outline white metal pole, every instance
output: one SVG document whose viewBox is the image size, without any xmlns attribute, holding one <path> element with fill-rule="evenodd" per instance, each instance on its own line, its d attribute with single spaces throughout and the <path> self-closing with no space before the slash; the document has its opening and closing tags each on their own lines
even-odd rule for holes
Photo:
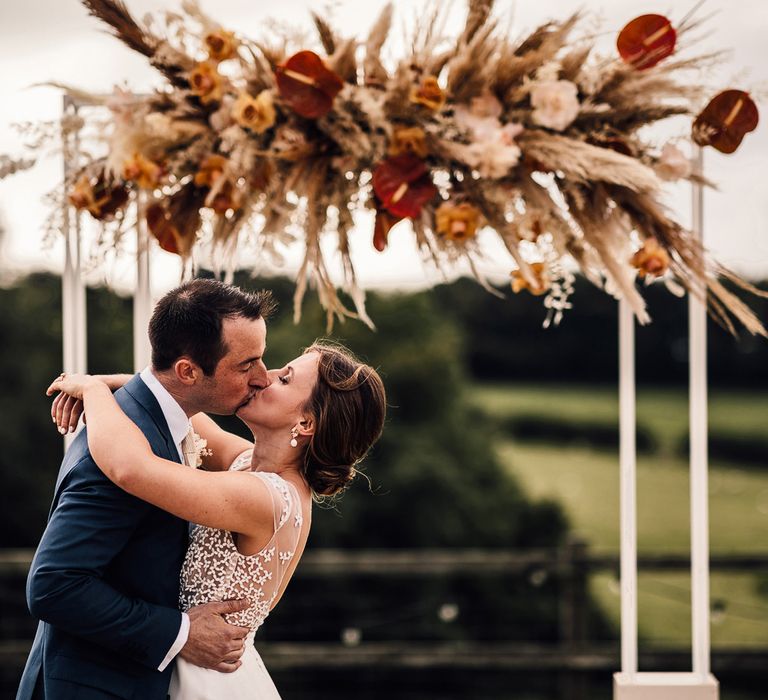
<svg viewBox="0 0 768 700">
<path fill-rule="evenodd" d="M 638 664 L 637 635 L 637 530 L 636 507 L 636 460 L 635 371 L 634 314 L 628 302 L 622 299 L 619 304 L 619 361 L 620 455 L 620 560 L 621 608 L 621 671 L 631 677 L 637 672 Z"/>
<path fill-rule="evenodd" d="M 81 230 L 79 214 L 73 214 L 69 204 L 65 202 L 62 214 L 62 232 L 64 239 L 64 267 L 62 275 L 62 345 L 63 349 L 62 368 L 65 372 L 77 372 L 82 373 L 87 371 L 86 312 L 85 285 L 82 277 L 81 258 Z M 79 152 L 79 139 L 77 134 L 70 135 L 64 123 L 68 115 L 77 112 L 77 106 L 68 95 L 64 95 L 62 102 L 62 121 L 61 132 L 64 155 L 63 169 L 65 183 L 69 182 L 70 175 L 77 164 Z M 73 436 L 69 433 L 64 439 L 65 449 L 69 446 Z"/>
<path fill-rule="evenodd" d="M 692 661 L 693 671 L 704 679 L 710 672 L 709 568 L 708 474 L 707 417 L 707 365 L 706 304 L 689 293 L 689 405 L 690 427 L 690 494 L 691 528 L 692 626 Z M 692 230 L 697 240 L 703 241 L 703 185 L 693 183 Z M 698 174 L 703 174 L 703 148 L 696 146 L 694 156 L 694 169 Z M 707 294 L 704 286 L 702 293 Z"/>
<path fill-rule="evenodd" d="M 145 204 L 143 196 L 140 192 L 137 197 L 137 222 L 136 227 L 137 253 L 137 276 L 133 307 L 133 345 L 134 371 L 140 371 L 150 363 L 150 349 L 148 340 L 147 329 L 151 313 L 152 300 L 151 295 L 150 252 L 150 242 L 145 220 Z"/>
<path fill-rule="evenodd" d="M 76 339 L 75 325 L 76 321 L 76 306 L 74 289 L 77 283 L 77 260 L 79 256 L 75 255 L 73 251 L 77 237 L 72 230 L 72 212 L 69 204 L 65 202 L 62 214 L 62 232 L 64 240 L 64 267 L 62 275 L 62 332 L 63 354 L 62 369 L 66 372 L 74 372 L 77 364 Z M 65 183 L 68 182 L 71 168 L 69 162 L 71 155 L 69 137 L 65 129 L 64 122 L 71 106 L 70 98 L 65 94 L 62 103 L 62 119 L 61 132 L 64 156 L 63 165 Z"/>
<path fill-rule="evenodd" d="M 74 254 L 75 258 L 76 282 L 74 289 L 75 321 L 75 329 L 76 346 L 75 350 L 76 372 L 87 373 L 87 320 L 86 287 L 82 272 L 82 218 L 78 212 L 74 217 L 75 239 L 75 247 Z M 79 164 L 80 144 L 79 130 L 73 135 L 74 153 L 76 164 Z M 77 113 L 77 105 L 74 109 Z"/>
</svg>

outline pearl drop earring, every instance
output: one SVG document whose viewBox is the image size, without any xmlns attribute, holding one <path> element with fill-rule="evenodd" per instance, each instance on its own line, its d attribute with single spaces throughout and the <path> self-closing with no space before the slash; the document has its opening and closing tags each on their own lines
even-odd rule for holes
<svg viewBox="0 0 768 700">
<path fill-rule="evenodd" d="M 294 426 L 291 430 L 291 438 L 290 443 L 291 447 L 296 448 L 298 445 L 297 437 L 298 435 L 298 429 Z"/>
</svg>

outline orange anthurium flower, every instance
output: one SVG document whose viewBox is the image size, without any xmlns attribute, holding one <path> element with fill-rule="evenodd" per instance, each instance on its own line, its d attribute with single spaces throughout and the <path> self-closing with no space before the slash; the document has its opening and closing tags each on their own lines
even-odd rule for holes
<svg viewBox="0 0 768 700">
<path fill-rule="evenodd" d="M 220 29 L 209 33 L 205 36 L 204 40 L 210 59 L 214 61 L 219 62 L 232 58 L 236 55 L 237 43 L 234 33 Z"/>
<path fill-rule="evenodd" d="M 437 194 L 437 189 L 431 180 L 428 168 L 423 161 L 412 155 L 403 155 L 385 159 L 374 171 L 372 181 L 374 191 L 383 207 L 396 216 L 413 218 L 419 215 L 423 206 Z"/>
<path fill-rule="evenodd" d="M 666 250 L 659 245 L 658 241 L 654 238 L 649 238 L 644 241 L 643 247 L 634 254 L 630 261 L 633 266 L 638 269 L 638 276 L 645 277 L 646 275 L 659 276 L 663 275 L 669 267 L 670 258 Z"/>
<path fill-rule="evenodd" d="M 531 286 L 528 281 L 524 278 L 520 270 L 514 270 L 510 273 L 513 279 L 511 284 L 513 292 L 517 293 L 525 289 L 529 290 L 531 294 L 538 296 L 544 294 L 550 287 L 550 283 L 544 263 L 539 262 L 530 264 L 531 271 L 535 279 L 535 286 Z"/>
<path fill-rule="evenodd" d="M 426 135 L 422 128 L 417 127 L 395 129 L 388 153 L 391 156 L 397 156 L 410 153 L 422 159 L 426 157 L 429 152 L 426 143 Z"/>
<path fill-rule="evenodd" d="M 197 64 L 195 68 L 190 72 L 189 76 L 190 88 L 193 94 L 199 97 L 203 104 L 220 101 L 223 95 L 223 82 L 222 77 L 218 72 L 216 64 L 210 61 L 206 61 Z"/>
<path fill-rule="evenodd" d="M 413 103 L 422 105 L 433 111 L 438 110 L 444 103 L 446 99 L 446 93 L 439 85 L 436 77 L 432 76 L 425 76 L 422 80 L 419 86 L 411 88 L 410 101 Z"/>
<path fill-rule="evenodd" d="M 139 153 L 135 153 L 132 158 L 128 159 L 124 164 L 123 171 L 123 179 L 135 182 L 138 187 L 150 190 L 156 188 L 160 182 L 164 171 L 161 166 Z"/>
<path fill-rule="evenodd" d="M 342 79 L 335 73 L 327 68 L 319 56 L 311 51 L 301 51 L 288 59 L 284 65 L 277 67 L 275 73 L 279 92 L 284 102 L 295 112 L 301 116 L 312 119 L 322 117 L 330 111 L 335 97 L 341 90 L 344 84 Z"/>
<path fill-rule="evenodd" d="M 465 203 L 454 205 L 446 202 L 435 211 L 436 232 L 450 240 L 457 241 L 463 241 L 475 237 L 480 219 L 480 211 L 471 204 Z"/>
</svg>

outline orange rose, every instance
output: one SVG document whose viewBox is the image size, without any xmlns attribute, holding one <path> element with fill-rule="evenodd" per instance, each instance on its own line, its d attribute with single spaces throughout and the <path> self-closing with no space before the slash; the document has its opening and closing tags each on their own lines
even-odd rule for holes
<svg viewBox="0 0 768 700">
<path fill-rule="evenodd" d="M 241 126 L 259 134 L 265 131 L 274 125 L 276 116 L 272 95 L 268 90 L 264 90 L 255 98 L 244 92 L 240 93 L 232 108 L 232 118 Z"/>
<path fill-rule="evenodd" d="M 194 178 L 195 185 L 199 187 L 212 187 L 223 174 L 227 162 L 226 158 L 220 155 L 213 154 L 205 158 L 202 162 L 199 169 Z"/>
<path fill-rule="evenodd" d="M 435 215 L 436 223 L 436 233 L 453 241 L 463 241 L 475 237 L 480 219 L 480 211 L 471 204 L 463 203 L 456 206 L 444 202 L 436 211 Z"/>
<path fill-rule="evenodd" d="M 446 94 L 440 87 L 436 77 L 432 76 L 425 76 L 422 80 L 419 86 L 411 89 L 410 100 L 413 103 L 422 105 L 433 111 L 438 110 L 444 103 L 446 99 Z"/>
<path fill-rule="evenodd" d="M 209 33 L 205 36 L 204 40 L 210 59 L 214 61 L 219 62 L 232 58 L 236 55 L 237 43 L 234 33 L 220 29 Z"/>
<path fill-rule="evenodd" d="M 530 264 L 531 271 L 535 280 L 535 286 L 531 286 L 528 281 L 524 278 L 520 270 L 514 270 L 510 273 L 513 279 L 511 287 L 514 293 L 518 293 L 524 289 L 528 289 L 531 294 L 538 296 L 543 294 L 549 289 L 551 285 L 544 263 L 539 262 Z"/>
<path fill-rule="evenodd" d="M 429 152 L 426 143 L 424 130 L 418 127 L 396 129 L 388 152 L 389 156 L 398 156 L 404 154 L 411 153 L 422 159 L 426 158 Z"/>
<path fill-rule="evenodd" d="M 75 184 L 68 197 L 71 204 L 78 210 L 86 209 L 90 211 L 95 204 L 95 196 L 90 179 L 87 175 L 82 175 Z"/>
<path fill-rule="evenodd" d="M 142 189 L 152 190 L 157 187 L 163 174 L 163 168 L 158 164 L 139 153 L 135 153 L 133 157 L 129 159 L 124 163 L 123 172 L 123 178 L 134 182 Z"/>
<path fill-rule="evenodd" d="M 128 191 L 121 185 L 108 185 L 102 174 L 93 182 L 91 178 L 84 174 L 78 180 L 68 196 L 69 201 L 77 210 L 87 210 L 96 220 L 105 220 L 112 217 L 128 200 Z"/>
<path fill-rule="evenodd" d="M 222 77 L 218 72 L 216 64 L 209 61 L 205 61 L 197 64 L 189 75 L 190 88 L 193 94 L 197 95 L 203 104 L 207 104 L 211 102 L 220 101 L 223 95 L 223 84 Z"/>
<path fill-rule="evenodd" d="M 667 251 L 659 245 L 658 241 L 654 238 L 649 238 L 644 241 L 643 247 L 634 254 L 630 261 L 633 266 L 638 269 L 638 275 L 642 278 L 647 275 L 656 276 L 660 276 L 664 274 L 668 268 L 670 260 Z"/>
</svg>

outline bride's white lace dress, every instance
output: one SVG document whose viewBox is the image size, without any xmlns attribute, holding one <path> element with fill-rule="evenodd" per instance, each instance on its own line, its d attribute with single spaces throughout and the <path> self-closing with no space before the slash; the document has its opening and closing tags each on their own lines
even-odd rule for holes
<svg viewBox="0 0 768 700">
<path fill-rule="evenodd" d="M 229 623 L 250 628 L 240 669 L 231 673 L 222 673 L 193 665 L 178 657 L 169 690 L 171 700 L 279 700 L 279 694 L 253 643 L 255 633 L 264 621 L 281 592 L 285 574 L 289 571 L 300 539 L 302 520 L 301 502 L 296 487 L 276 474 L 264 472 L 251 472 L 255 478 L 262 479 L 271 493 L 274 509 L 274 535 L 260 552 L 246 556 L 238 552 L 230 532 L 195 525 L 190 535 L 190 544 L 181 573 L 180 605 L 183 611 L 206 602 L 248 598 L 252 605 L 246 610 L 226 616 Z M 251 450 L 239 456 L 229 470 L 250 470 Z"/>
</svg>

